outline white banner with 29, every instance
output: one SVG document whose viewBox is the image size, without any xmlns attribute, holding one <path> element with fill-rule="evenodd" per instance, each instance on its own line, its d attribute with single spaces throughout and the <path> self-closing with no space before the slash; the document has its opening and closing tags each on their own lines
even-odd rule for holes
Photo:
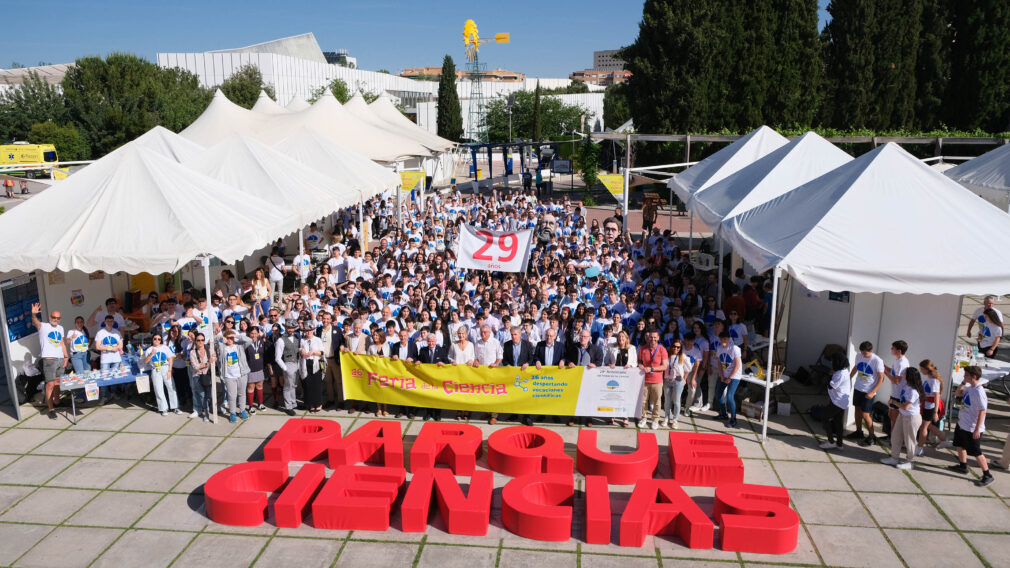
<svg viewBox="0 0 1010 568">
<path fill-rule="evenodd" d="M 493 231 L 464 224 L 457 243 L 455 254 L 457 266 L 462 268 L 504 272 L 525 272 L 529 261 L 533 229 L 517 231 Z"/>
</svg>

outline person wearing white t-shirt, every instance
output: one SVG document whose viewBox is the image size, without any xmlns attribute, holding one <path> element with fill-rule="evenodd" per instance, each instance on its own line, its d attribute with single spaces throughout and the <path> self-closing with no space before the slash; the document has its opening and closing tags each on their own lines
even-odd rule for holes
<svg viewBox="0 0 1010 568">
<path fill-rule="evenodd" d="M 821 449 L 843 449 L 844 417 L 849 405 L 851 388 L 851 379 L 847 371 L 849 366 L 847 359 L 842 352 L 836 352 L 832 355 L 831 364 L 833 373 L 828 386 L 828 393 L 831 404 L 826 407 L 824 413 L 824 419 L 827 441 L 819 445 Z"/>
<path fill-rule="evenodd" d="M 39 303 L 33 303 L 31 310 L 32 324 L 38 329 L 40 345 L 40 357 L 43 363 L 43 371 L 45 383 L 45 399 L 48 409 L 48 417 L 54 421 L 56 418 L 54 407 L 60 396 L 60 388 L 59 379 L 68 362 L 69 358 L 64 340 L 65 332 L 61 324 L 61 312 L 53 310 L 50 314 L 48 322 L 42 322 L 38 317 L 41 312 L 41 307 Z"/>
<path fill-rule="evenodd" d="M 985 321 L 980 324 L 978 339 L 978 348 L 980 353 L 986 357 L 994 357 L 1001 342 L 1004 331 L 1003 324 L 998 311 L 990 308 L 984 311 L 982 317 Z"/>
<path fill-rule="evenodd" d="M 969 321 L 966 334 L 968 337 L 972 337 L 972 332 L 973 326 L 977 323 L 981 326 L 985 324 L 984 312 L 988 309 L 993 309 L 996 313 L 998 319 L 1001 325 L 1004 319 L 1002 312 L 1001 312 L 995 308 L 995 296 L 989 295 L 984 298 L 983 302 L 983 306 L 975 310 Z"/>
<path fill-rule="evenodd" d="M 891 396 L 889 400 L 889 410 L 888 414 L 892 431 L 899 414 L 898 410 L 899 406 L 899 398 L 901 391 L 905 384 L 905 372 L 909 367 L 909 363 L 905 353 L 907 353 L 908 346 L 906 342 L 902 340 L 898 340 L 892 343 L 891 350 L 891 355 L 896 358 L 894 364 L 889 368 L 885 368 L 885 375 L 892 384 L 892 389 Z"/>
<path fill-rule="evenodd" d="M 984 387 L 978 382 L 981 377 L 981 369 L 976 366 L 969 366 L 964 368 L 964 381 L 954 395 L 961 398 L 962 404 L 954 434 L 953 446 L 957 447 L 958 457 L 958 465 L 948 466 L 948 470 L 958 473 L 968 474 L 967 456 L 974 456 L 983 473 L 982 478 L 974 483 L 979 486 L 986 486 L 993 483 L 994 479 L 989 469 L 987 459 L 982 453 L 980 445 L 980 438 L 985 429 L 985 420 L 987 412 L 987 397 Z"/>
<path fill-rule="evenodd" d="M 881 463 L 894 466 L 904 470 L 912 469 L 916 454 L 917 436 L 922 420 L 920 408 L 920 403 L 922 399 L 922 377 L 917 368 L 907 368 L 903 374 L 901 384 L 897 387 L 898 401 L 897 411 L 898 415 L 891 432 L 890 456 L 881 459 Z M 907 460 L 903 461 L 898 459 L 903 445 L 905 447 Z"/>
<path fill-rule="evenodd" d="M 292 269 L 295 271 L 299 278 L 300 283 L 308 283 L 309 278 L 311 271 L 311 258 L 310 254 L 306 252 L 302 252 L 294 257 L 292 261 Z"/>
<path fill-rule="evenodd" d="M 855 364 L 850 372 L 850 380 L 854 380 L 853 402 L 855 413 L 856 430 L 845 437 L 858 441 L 861 446 L 868 446 L 876 441 L 874 432 L 872 410 L 876 395 L 884 379 L 885 366 L 881 358 L 874 353 L 872 343 L 864 340 L 859 346 L 859 353 L 855 359 Z M 867 429 L 867 434 L 863 434 L 862 427 L 865 422 Z"/>
<path fill-rule="evenodd" d="M 722 331 L 719 336 L 719 347 L 715 350 L 720 372 L 714 398 L 716 408 L 719 413 L 719 418 L 725 421 L 726 428 L 736 428 L 736 412 L 735 393 L 739 385 L 742 375 L 742 369 L 741 348 L 732 343 L 729 331 Z"/>
<path fill-rule="evenodd" d="M 270 302 L 271 306 L 279 306 L 283 298 L 283 283 L 284 275 L 288 269 L 283 258 L 280 253 L 279 248 L 275 246 L 271 251 L 266 263 L 271 289 L 271 293 Z"/>
<path fill-rule="evenodd" d="M 125 328 L 125 320 L 119 310 L 118 300 L 115 298 L 108 298 L 105 303 L 104 310 L 101 306 L 94 311 L 86 324 L 93 329 L 96 326 L 102 328 L 106 326 L 106 316 L 113 315 L 112 327 L 121 331 Z"/>
<path fill-rule="evenodd" d="M 90 338 L 85 327 L 85 319 L 81 316 L 75 317 L 75 327 L 67 332 L 65 340 L 70 356 L 71 363 L 76 374 L 83 374 L 90 369 L 89 360 L 89 352 Z"/>
<path fill-rule="evenodd" d="M 142 361 L 151 367 L 151 387 L 154 391 L 158 409 L 162 416 L 166 415 L 169 410 L 176 414 L 182 414 L 178 407 L 178 401 L 174 383 L 169 374 L 174 355 L 170 349 L 165 345 L 161 334 L 154 334 L 151 339 L 153 345 L 148 348 L 144 354 Z"/>
</svg>

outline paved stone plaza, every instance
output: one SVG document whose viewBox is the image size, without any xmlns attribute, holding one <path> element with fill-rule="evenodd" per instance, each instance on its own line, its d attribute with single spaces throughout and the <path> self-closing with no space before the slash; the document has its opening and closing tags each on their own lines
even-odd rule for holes
<svg viewBox="0 0 1010 568">
<path fill-rule="evenodd" d="M 98 566 L 206 566 L 215 568 L 288 564 L 296 566 L 585 566 L 669 566 L 688 561 L 701 566 L 755 565 L 898 566 L 1010 566 L 1010 476 L 995 470 L 996 484 L 979 489 L 968 479 L 943 471 L 954 460 L 951 453 L 929 449 L 911 473 L 878 464 L 884 449 L 849 446 L 841 453 L 827 453 L 816 448 L 823 434 L 806 413 L 774 418 L 767 444 L 759 444 L 759 425 L 740 419 L 741 428 L 732 432 L 745 463 L 747 482 L 786 486 L 803 523 L 796 551 L 784 556 L 741 554 L 718 550 L 692 551 L 670 537 L 649 538 L 643 548 L 589 545 L 584 542 L 578 492 L 573 539 L 560 543 L 533 542 L 505 531 L 500 522 L 500 491 L 495 492 L 490 531 L 486 538 L 447 535 L 437 516 L 425 534 L 401 533 L 396 516 L 389 532 L 316 530 L 307 524 L 293 531 L 266 524 L 252 529 L 217 525 L 205 517 L 202 484 L 225 465 L 262 458 L 262 445 L 288 417 L 273 411 L 256 414 L 243 423 L 213 425 L 173 415 L 164 417 L 143 408 L 111 405 L 83 410 L 75 427 L 63 412 L 55 422 L 25 406 L 30 415 L 19 423 L 3 414 L 0 424 L 0 565 L 73 567 Z M 1006 401 L 992 397 L 990 427 L 984 445 L 990 456 L 999 451 L 1010 423 Z M 599 426 L 601 448 L 627 452 L 635 446 L 635 430 Z M 618 520 L 631 488 L 612 485 L 615 544 Z M 681 429 L 723 431 L 712 418 L 682 421 Z M 791 388 L 794 405 L 803 408 L 821 400 L 796 385 Z M 329 412 L 347 431 L 373 417 Z M 711 514 L 713 488 L 687 488 Z M 578 428 L 551 425 L 566 441 L 573 457 Z M 403 421 L 407 448 L 423 422 Z M 661 476 L 669 476 L 664 433 L 660 430 Z M 476 422 L 486 433 L 509 424 L 492 426 Z M 509 479 L 496 475 L 498 489 Z"/>
</svg>

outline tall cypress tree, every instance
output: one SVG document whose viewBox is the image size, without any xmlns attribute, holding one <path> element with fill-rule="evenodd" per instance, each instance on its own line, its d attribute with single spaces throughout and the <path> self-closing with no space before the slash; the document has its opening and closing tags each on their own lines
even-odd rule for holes
<svg viewBox="0 0 1010 568">
<path fill-rule="evenodd" d="M 535 94 L 533 112 L 533 135 L 534 141 L 541 141 L 542 137 L 541 112 L 541 89 L 538 81 L 536 82 Z"/>
<path fill-rule="evenodd" d="M 950 102 L 946 107 L 950 109 L 952 125 L 969 130 L 980 128 L 992 132 L 1010 131 L 1010 4 L 1003 0 L 978 0 L 973 2 L 953 1 L 953 27 L 955 36 L 952 49 L 951 62 Z"/>
<path fill-rule="evenodd" d="M 818 93 L 822 78 L 822 71 L 818 33 L 818 0 L 773 0 L 775 51 L 769 55 L 770 65 L 767 87 L 768 91 L 763 112 L 765 123 L 776 126 L 809 126 L 814 124 L 816 110 L 819 102 Z"/>
<path fill-rule="evenodd" d="M 441 137 L 451 141 L 460 141 L 463 134 L 462 114 L 460 102 L 456 88 L 456 72 L 454 63 L 450 55 L 445 55 L 438 87 L 437 116 L 437 134 Z"/>
<path fill-rule="evenodd" d="M 950 57 L 951 43 L 950 12 L 950 0 L 922 0 L 921 32 L 918 53 L 916 60 L 916 91 L 913 127 L 923 130 L 929 130 L 939 127 L 943 117 L 948 82 L 950 78 Z"/>
<path fill-rule="evenodd" d="M 742 3 L 722 3 L 717 24 L 723 49 L 712 70 L 719 77 L 727 78 L 730 96 L 726 99 L 732 105 L 724 111 L 728 118 L 726 127 L 732 130 L 743 131 L 762 125 L 765 121 L 763 113 L 768 93 L 770 77 L 776 57 L 776 39 L 773 35 L 776 15 L 773 10 L 772 0 L 752 0 Z"/>
<path fill-rule="evenodd" d="M 873 99 L 873 70 L 875 66 L 874 29 L 876 0 L 832 0 L 826 8 L 831 17 L 822 34 L 827 82 L 826 87 L 827 99 L 824 106 L 826 122 L 834 126 L 859 128 L 872 126 L 875 103 Z"/>
<path fill-rule="evenodd" d="M 872 28 L 874 55 L 871 80 L 869 87 L 874 105 L 869 124 L 878 129 L 893 129 L 910 127 L 913 121 L 916 90 L 916 61 L 920 37 L 922 4 L 920 0 L 875 0 L 874 18 L 866 24 Z"/>
</svg>

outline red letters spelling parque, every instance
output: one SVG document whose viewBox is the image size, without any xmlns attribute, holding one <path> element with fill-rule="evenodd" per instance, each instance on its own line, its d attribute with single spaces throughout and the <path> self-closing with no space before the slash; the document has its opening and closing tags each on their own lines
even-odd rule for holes
<svg viewBox="0 0 1010 568">
<path fill-rule="evenodd" d="M 502 488 L 502 524 L 511 532 L 534 540 L 561 541 L 570 539 L 576 492 L 573 466 L 585 476 L 583 511 L 586 543 L 611 544 L 611 516 L 609 485 L 633 485 L 630 498 L 620 517 L 618 545 L 642 547 L 648 535 L 674 535 L 691 548 L 708 549 L 714 546 L 715 525 L 719 527 L 722 550 L 783 555 L 796 549 L 800 518 L 790 507 L 786 488 L 743 484 L 744 466 L 730 435 L 669 432 L 669 459 L 672 479 L 653 478 L 660 459 L 655 434 L 639 432 L 636 451 L 618 455 L 599 450 L 596 430 L 580 429 L 574 462 L 565 452 L 564 440 L 555 431 L 518 425 L 497 430 L 488 437 L 488 466 L 495 472 L 512 477 Z M 495 480 L 492 471 L 476 469 L 482 453 L 482 431 L 473 425 L 424 423 L 410 451 L 411 480 L 407 482 L 401 427 L 397 421 L 371 421 L 343 437 L 338 422 L 322 419 L 289 419 L 264 447 L 264 461 L 235 464 L 213 475 L 204 486 L 207 515 L 216 523 L 255 527 L 271 518 L 278 527 L 297 528 L 309 512 L 314 527 L 347 530 L 389 530 L 391 513 L 398 502 L 404 532 L 424 532 L 434 501 L 450 534 L 487 535 Z M 713 518 L 709 518 L 681 486 L 716 486 Z M 311 462 L 325 459 L 334 472 L 327 480 L 322 463 L 305 463 L 291 478 L 289 462 Z M 462 486 L 456 476 L 469 476 L 469 483 Z"/>
</svg>

